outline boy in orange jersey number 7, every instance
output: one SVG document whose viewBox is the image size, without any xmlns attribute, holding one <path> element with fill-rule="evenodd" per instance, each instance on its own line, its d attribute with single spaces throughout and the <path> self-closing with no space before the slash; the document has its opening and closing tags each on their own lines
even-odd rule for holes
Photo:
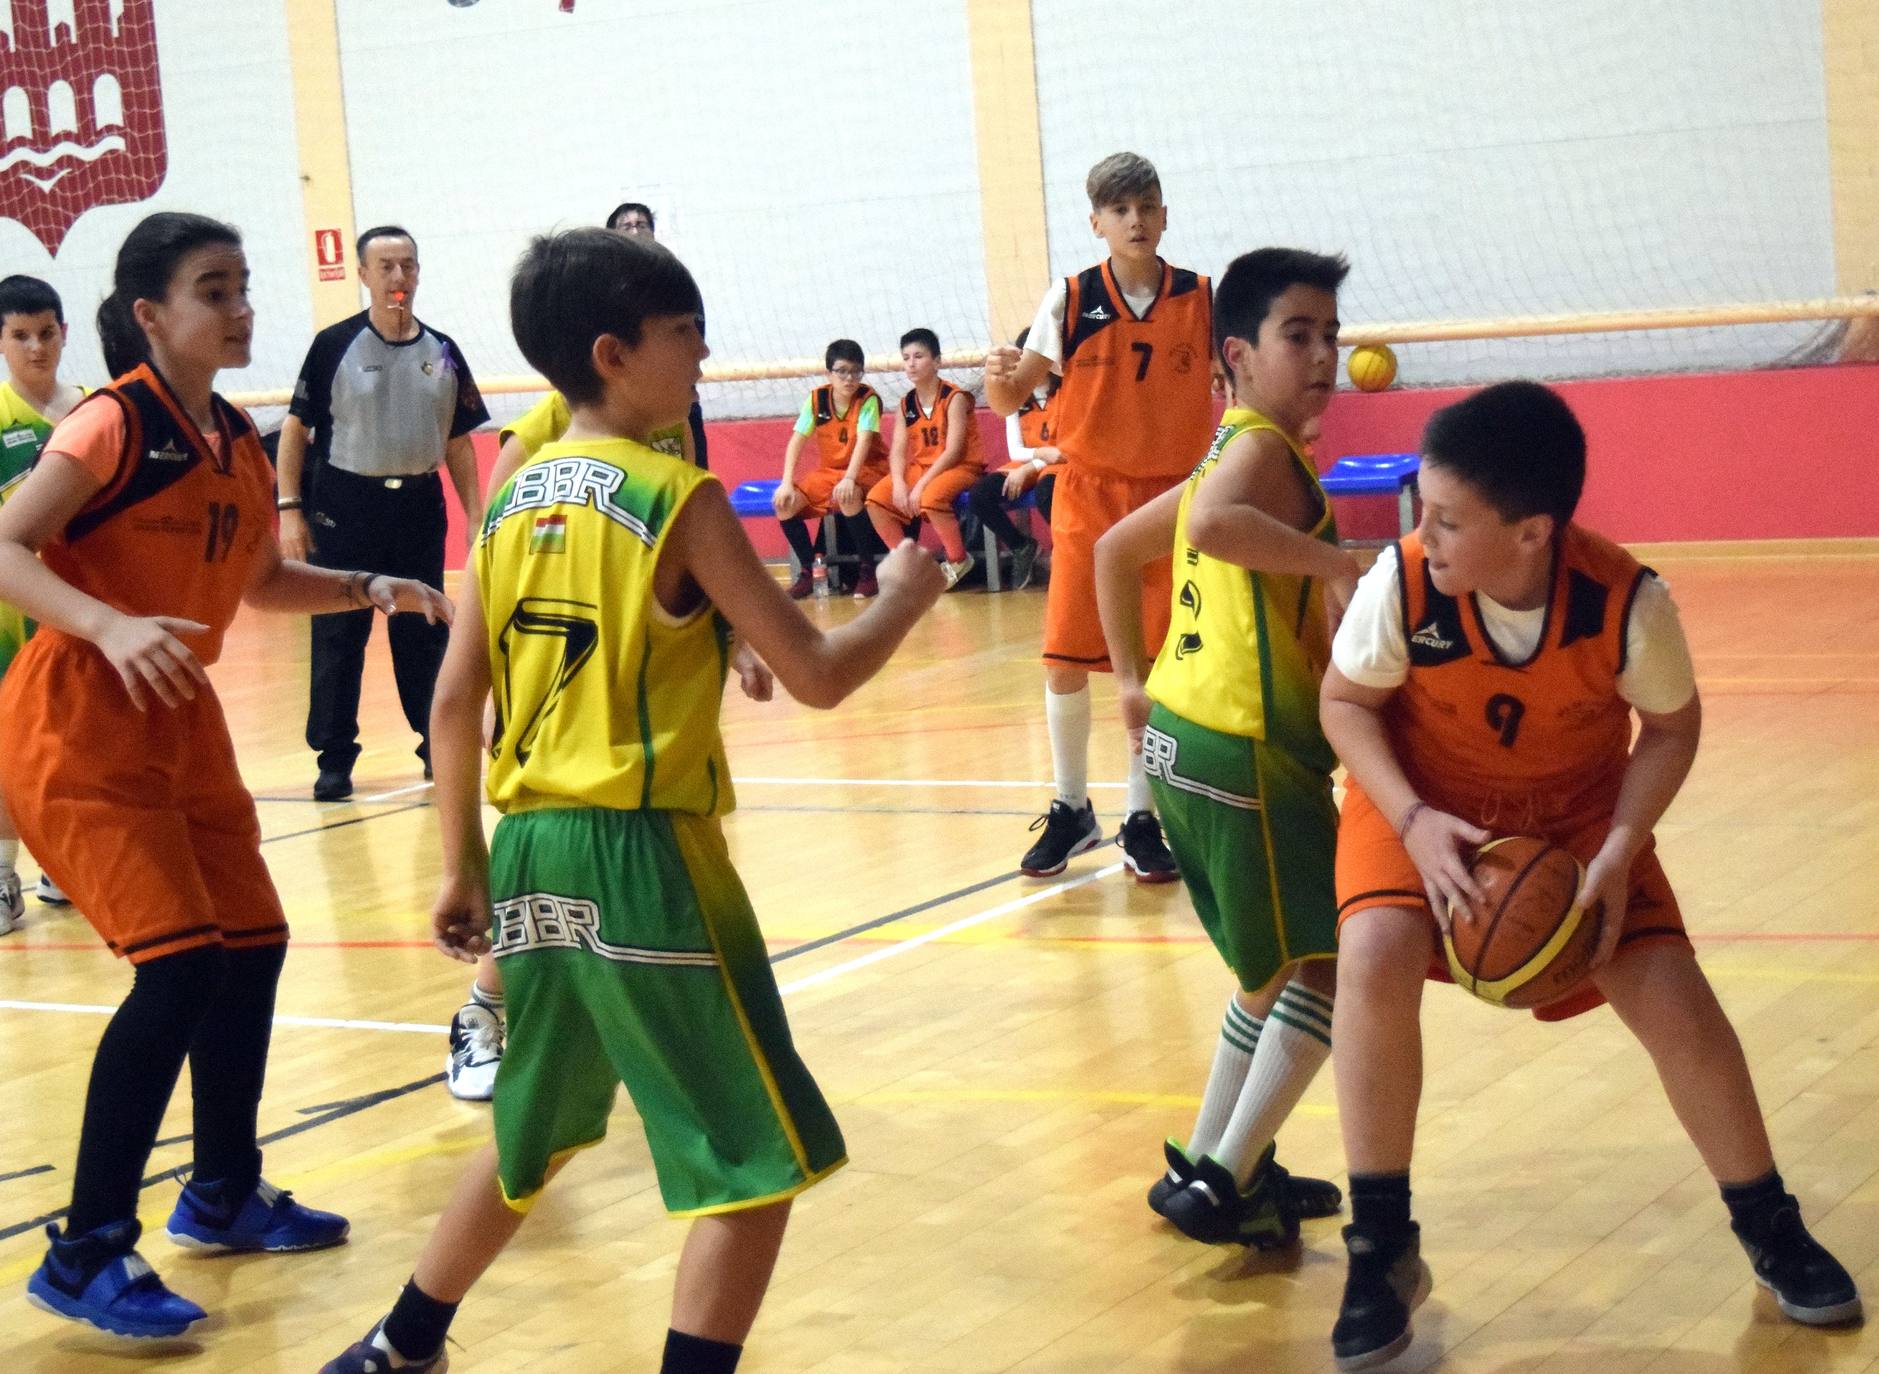
<svg viewBox="0 0 1879 1374">
<path fill-rule="evenodd" d="M 1409 1313 L 1429 1286 L 1410 1209 L 1409 1174 L 1422 1069 L 1418 1016 L 1425 971 L 1439 972 L 1438 932 L 1450 909 L 1481 901 L 1466 859 L 1491 834 L 1532 834 L 1566 847 L 1587 867 L 1582 899 L 1605 923 L 1589 988 L 1537 1013 L 1558 1020 L 1607 1002 L 1651 1056 L 1675 1113 L 1716 1180 L 1755 1275 L 1792 1320 L 1818 1325 L 1858 1320 L 1861 1300 L 1846 1270 L 1810 1236 L 1776 1166 L 1741 1044 L 1695 959 L 1670 885 L 1654 852 L 1652 830 L 1679 790 L 1695 757 L 1702 715 L 1686 643 L 1666 587 L 1626 551 L 1571 521 L 1585 479 L 1585 437 L 1561 397 L 1533 382 L 1490 387 L 1434 415 L 1423 437 L 1423 522 L 1365 574 L 1338 631 L 1320 699 L 1324 731 L 1350 773 L 1338 836 L 1339 984 L 1333 1019 L 1340 1113 L 1350 1172 L 1349 1272 L 1332 1346 L 1341 1369 L 1383 1364 L 1410 1343 Z"/>
<path fill-rule="evenodd" d="M 987 401 L 1001 416 L 1016 413 L 1053 371 L 1063 379 L 1052 405 L 1056 446 L 1065 464 L 1052 501 L 1053 554 L 1044 632 L 1045 700 L 1056 796 L 1032 828 L 1044 831 L 1019 864 L 1027 876 L 1053 876 L 1103 838 L 1087 789 L 1091 673 L 1111 670 L 1096 604 L 1094 550 L 1097 539 L 1123 517 L 1181 482 L 1206 452 L 1213 429 L 1211 308 L 1209 279 L 1165 263 L 1156 252 L 1168 218 L 1154 165 L 1134 153 L 1118 153 L 1099 162 L 1087 177 L 1092 229 L 1110 249 L 1109 259 L 1051 287 L 1032 323 L 1024 350 L 1002 346 L 989 352 L 984 376 Z M 1128 868 L 1142 882 L 1172 882 L 1178 874 L 1161 832 L 1140 754 L 1131 754 L 1121 843 Z M 1164 555 L 1143 570 L 1142 615 L 1148 654 L 1157 653 L 1169 622 L 1170 562 Z"/>
</svg>

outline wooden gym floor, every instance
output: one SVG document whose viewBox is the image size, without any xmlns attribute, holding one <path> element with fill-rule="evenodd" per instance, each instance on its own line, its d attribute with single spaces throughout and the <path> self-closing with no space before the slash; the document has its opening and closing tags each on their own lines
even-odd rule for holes
<svg viewBox="0 0 1879 1374">
<path fill-rule="evenodd" d="M 1294 1257 L 1194 1245 L 1156 1222 L 1143 1203 L 1164 1136 L 1188 1129 L 1230 983 L 1177 887 L 1137 888 L 1103 847 L 1048 884 L 1014 872 L 1050 777 L 1034 653 L 1043 597 L 1035 591 L 945 600 L 880 679 L 834 715 L 728 698 L 727 733 L 741 804 L 727 829 L 771 941 L 798 1042 L 844 1122 L 854 1163 L 803 1198 L 744 1368 L 774 1374 L 1324 1371 L 1344 1267 L 1337 1222 L 1310 1223 Z M 308 802 L 313 762 L 299 741 L 305 698 L 305 624 L 245 612 L 217 672 L 294 931 L 262 1120 L 271 1179 L 353 1219 L 353 1243 L 322 1255 L 206 1260 L 182 1254 L 158 1234 L 178 1185 L 160 1180 L 145 1190 L 146 1252 L 173 1285 L 217 1314 L 199 1342 L 130 1352 L 27 1308 L 22 1287 L 44 1244 L 36 1221 L 64 1205 L 91 1049 L 128 979 L 78 917 L 31 904 L 27 929 L 0 942 L 0 1349 L 8 1374 L 164 1369 L 308 1371 L 366 1329 L 395 1295 L 466 1154 L 488 1136 L 487 1108 L 454 1102 L 439 1084 L 445 1025 L 468 980 L 423 939 L 437 869 L 433 819 L 375 637 L 357 798 L 339 806 Z M 1749 1049 L 1784 1169 L 1818 1232 L 1879 1299 L 1879 544 L 1658 551 L 1685 613 L 1708 706 L 1703 754 L 1659 836 L 1702 958 Z M 1879 1371 L 1879 1332 L 1811 1332 L 1783 1321 L 1753 1283 L 1716 1196 L 1639 1052 L 1606 1011 L 1551 1028 L 1435 988 L 1425 1001 L 1429 1062 L 1414 1189 L 1436 1287 L 1400 1368 L 1511 1374 Z M 655 1370 L 682 1226 L 663 1218 L 642 1138 L 622 1095 L 612 1139 L 570 1166 L 458 1319 L 456 1369 L 530 1371 Z M 1330 1074 L 1322 1075 L 1280 1140 L 1293 1169 L 1343 1174 Z M 1102 685 L 1091 771 L 1106 828 L 1118 819 L 1124 753 Z M 186 1142 L 158 1149 L 152 1175 L 188 1162 Z M 839 599 L 809 605 L 824 625 L 855 613 Z M 190 1129 L 184 1088 L 165 1138 Z"/>
</svg>

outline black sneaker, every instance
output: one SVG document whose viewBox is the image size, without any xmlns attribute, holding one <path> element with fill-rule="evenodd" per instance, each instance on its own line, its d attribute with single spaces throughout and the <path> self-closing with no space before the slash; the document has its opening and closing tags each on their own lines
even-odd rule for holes
<svg viewBox="0 0 1879 1374">
<path fill-rule="evenodd" d="M 424 1360 L 394 1364 L 388 1341 L 382 1336 L 383 1320 L 362 1339 L 322 1366 L 320 1374 L 395 1374 L 444 1374 L 448 1367 L 447 1347 L 440 1347 L 437 1353 Z"/>
<path fill-rule="evenodd" d="M 1387 1362 L 1408 1348 L 1413 1338 L 1410 1315 L 1427 1298 L 1433 1280 L 1419 1253 L 1419 1226 L 1412 1222 L 1402 1232 L 1384 1233 L 1349 1224 L 1342 1230 L 1350 1258 L 1340 1311 L 1331 1336 L 1336 1366 L 1343 1371 L 1365 1370 Z"/>
<path fill-rule="evenodd" d="M 1745 1226 L 1732 1222 L 1732 1228 L 1750 1258 L 1756 1280 L 1773 1293 L 1782 1313 L 1796 1322 L 1819 1326 L 1849 1324 L 1863 1320 L 1862 1302 L 1849 1272 L 1807 1231 L 1794 1196 L 1785 1194 L 1781 1202 Z"/>
<path fill-rule="evenodd" d="M 1269 1146 L 1245 1191 L 1240 1190 L 1233 1175 L 1212 1157 L 1204 1157 L 1195 1164 L 1193 1180 L 1166 1201 L 1164 1216 L 1188 1238 L 1208 1243 L 1234 1242 L 1263 1250 L 1284 1248 L 1298 1241 L 1299 1221 L 1277 1189 L 1277 1178 L 1270 1167 L 1272 1150 Z"/>
<path fill-rule="evenodd" d="M 1139 882 L 1147 884 L 1161 884 L 1175 881 L 1179 876 L 1174 858 L 1165 843 L 1159 821 L 1152 812 L 1137 811 L 1129 814 L 1122 825 L 1117 840 L 1124 852 L 1126 866 Z"/>
<path fill-rule="evenodd" d="M 1151 1187 L 1147 1195 L 1148 1206 L 1158 1215 L 1166 1217 L 1166 1205 L 1170 1197 L 1194 1179 L 1195 1166 L 1179 1143 L 1172 1138 L 1167 1138 L 1163 1146 L 1167 1169 Z"/>
<path fill-rule="evenodd" d="M 1021 873 L 1031 877 L 1050 877 L 1064 872 L 1070 858 L 1094 848 L 1102 842 L 1102 833 L 1093 811 L 1093 806 L 1087 799 L 1081 809 L 1074 809 L 1065 803 L 1053 800 L 1047 813 L 1034 821 L 1028 829 L 1035 831 L 1042 828 L 1044 833 L 1027 851 L 1020 863 Z"/>
<path fill-rule="evenodd" d="M 1294 1176 L 1274 1159 L 1269 1164 L 1276 1177 L 1276 1185 L 1280 1194 L 1295 1215 L 1301 1219 L 1322 1219 L 1337 1215 L 1342 1209 L 1343 1195 L 1340 1188 L 1330 1180 L 1306 1176 Z"/>
<path fill-rule="evenodd" d="M 313 788 L 313 800 L 321 802 L 333 802 L 343 800 L 352 795 L 353 786 L 349 771 L 322 769 Z"/>
<path fill-rule="evenodd" d="M 1031 583 L 1039 554 L 1039 546 L 1034 539 L 1011 549 L 1011 573 L 1007 590 L 1022 590 Z"/>
</svg>

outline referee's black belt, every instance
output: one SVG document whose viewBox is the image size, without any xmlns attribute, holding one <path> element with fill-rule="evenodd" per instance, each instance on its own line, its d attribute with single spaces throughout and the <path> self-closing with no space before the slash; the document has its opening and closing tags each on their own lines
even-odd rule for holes
<svg viewBox="0 0 1879 1374">
<path fill-rule="evenodd" d="M 389 490 L 397 490 L 437 476 L 437 469 L 432 469 L 424 472 L 384 476 L 359 474 L 342 468 L 334 467 L 331 470 L 349 478 L 374 485 Z"/>
</svg>

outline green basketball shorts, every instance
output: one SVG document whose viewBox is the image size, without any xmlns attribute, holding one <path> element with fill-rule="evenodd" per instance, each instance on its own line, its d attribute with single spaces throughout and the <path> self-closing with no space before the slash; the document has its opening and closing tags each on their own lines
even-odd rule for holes
<svg viewBox="0 0 1879 1374">
<path fill-rule="evenodd" d="M 507 1008 L 507 1047 L 495 1081 L 494 1116 L 502 1189 L 511 1206 L 527 1211 L 556 1158 L 602 1140 L 617 1085 L 624 1083 L 642 1120 L 665 1204 L 674 1215 L 698 1215 L 759 1206 L 793 1196 L 847 1162 L 841 1132 L 817 1085 L 795 1051 L 760 931 L 716 819 L 671 812 L 584 808 L 516 812 L 501 819 L 491 841 L 491 890 Z"/>
<path fill-rule="evenodd" d="M 1336 956 L 1336 909 L 1334 870 L 1337 817 L 1329 777 L 1304 766 L 1289 754 L 1247 737 L 1220 733 L 1187 720 L 1157 703 L 1152 708 L 1143 746 L 1145 766 L 1169 844 L 1196 911 L 1213 944 L 1248 993 L 1259 990 L 1286 965 L 1300 959 Z"/>
</svg>

